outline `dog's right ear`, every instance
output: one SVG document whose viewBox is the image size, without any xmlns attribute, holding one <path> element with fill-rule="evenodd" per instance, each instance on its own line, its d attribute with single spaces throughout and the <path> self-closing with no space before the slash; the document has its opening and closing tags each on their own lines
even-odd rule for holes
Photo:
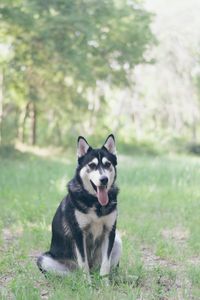
<svg viewBox="0 0 200 300">
<path fill-rule="evenodd" d="M 90 145 L 89 145 L 84 137 L 80 136 L 79 135 L 77 142 L 77 152 L 78 158 L 80 158 L 86 154 L 90 149 L 91 151 L 91 149 Z"/>
</svg>

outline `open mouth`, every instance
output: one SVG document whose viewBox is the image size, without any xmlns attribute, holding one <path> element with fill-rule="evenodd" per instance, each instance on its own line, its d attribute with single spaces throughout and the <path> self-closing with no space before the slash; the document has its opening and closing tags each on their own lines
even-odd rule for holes
<svg viewBox="0 0 200 300">
<path fill-rule="evenodd" d="M 96 193 L 99 203 L 103 206 L 107 205 L 109 200 L 107 190 L 107 185 L 96 186 L 90 179 L 90 181 Z"/>
</svg>

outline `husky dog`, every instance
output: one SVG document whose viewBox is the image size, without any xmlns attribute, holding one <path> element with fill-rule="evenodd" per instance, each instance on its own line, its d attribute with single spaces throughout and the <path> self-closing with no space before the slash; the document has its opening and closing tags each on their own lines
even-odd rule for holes
<svg viewBox="0 0 200 300">
<path fill-rule="evenodd" d="M 86 139 L 80 136 L 77 144 L 78 164 L 74 178 L 68 184 L 68 195 L 63 199 L 58 208 L 53 219 L 52 226 L 52 237 L 50 250 L 39 257 L 37 261 L 37 265 L 42 272 L 54 272 L 61 275 L 66 275 L 71 271 L 80 268 L 89 276 L 90 270 L 96 268 L 100 268 L 100 275 L 104 276 L 109 274 L 111 268 L 118 266 L 122 248 L 121 239 L 116 231 L 117 213 L 117 199 L 118 189 L 115 184 L 117 160 L 114 135 L 109 135 L 101 149 L 94 149 L 87 143 Z"/>
</svg>

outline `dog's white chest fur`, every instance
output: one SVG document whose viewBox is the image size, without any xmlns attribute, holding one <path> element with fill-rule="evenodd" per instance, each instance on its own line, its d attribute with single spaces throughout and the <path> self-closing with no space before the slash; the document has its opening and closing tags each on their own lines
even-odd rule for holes
<svg viewBox="0 0 200 300">
<path fill-rule="evenodd" d="M 117 215 L 117 211 L 115 210 L 109 214 L 105 216 L 99 217 L 97 215 L 93 208 L 91 208 L 87 214 L 83 213 L 78 210 L 75 210 L 75 215 L 78 223 L 81 229 L 86 230 L 87 230 L 92 233 L 94 240 L 100 236 L 101 236 L 102 233 L 104 228 L 110 230 L 111 230 L 116 220 Z"/>
</svg>

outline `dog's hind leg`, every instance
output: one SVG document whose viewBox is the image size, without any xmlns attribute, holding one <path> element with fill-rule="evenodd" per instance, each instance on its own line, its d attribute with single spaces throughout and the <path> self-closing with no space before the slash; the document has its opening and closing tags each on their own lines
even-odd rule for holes
<svg viewBox="0 0 200 300">
<path fill-rule="evenodd" d="M 116 234 L 115 239 L 111 255 L 111 267 L 114 268 L 118 266 L 119 265 L 119 261 L 122 253 L 122 242 L 120 237 L 117 231 Z"/>
<path fill-rule="evenodd" d="M 53 258 L 51 254 L 47 252 L 47 253 L 42 254 L 39 258 L 38 256 L 37 263 L 38 267 L 41 271 L 43 273 L 53 273 L 61 276 L 65 276 L 69 274 L 69 272 L 73 269 L 75 269 L 75 266 L 72 266 L 72 263 L 68 265 L 60 262 L 57 260 Z"/>
</svg>

